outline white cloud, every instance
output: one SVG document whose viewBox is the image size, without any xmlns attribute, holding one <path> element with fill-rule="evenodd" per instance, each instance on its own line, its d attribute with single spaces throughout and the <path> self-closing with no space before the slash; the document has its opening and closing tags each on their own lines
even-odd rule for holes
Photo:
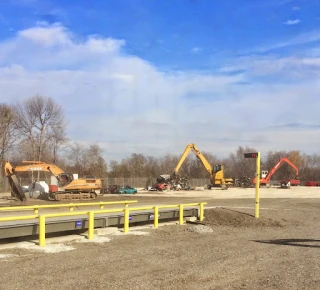
<svg viewBox="0 0 320 290">
<path fill-rule="evenodd" d="M 292 20 L 288 20 L 283 24 L 288 25 L 295 25 L 300 23 L 302 21 L 299 19 L 296 19 Z"/>
<path fill-rule="evenodd" d="M 223 155 L 233 150 L 239 145 L 249 145 L 261 150 L 294 148 L 309 152 L 317 152 L 317 142 L 304 141 L 306 137 L 319 134 L 316 127 L 304 131 L 280 130 L 269 126 L 286 123 L 301 122 L 309 123 L 317 120 L 320 106 L 316 92 L 320 90 L 319 77 L 319 59 L 315 57 L 302 59 L 294 58 L 263 58 L 259 57 L 235 60 L 229 64 L 231 68 L 243 69 L 242 73 L 233 74 L 219 73 L 203 73 L 195 71 L 162 71 L 150 63 L 138 57 L 126 54 L 124 50 L 125 40 L 92 36 L 81 38 L 59 24 L 51 25 L 43 23 L 35 27 L 18 32 L 14 38 L 0 42 L 0 89 L 2 93 L 1 101 L 10 103 L 37 93 L 53 97 L 64 107 L 69 124 L 69 138 L 82 142 L 97 142 L 104 147 L 107 160 L 118 159 L 134 152 L 141 152 L 152 155 L 160 155 L 168 152 L 181 153 L 187 143 L 194 142 L 203 150 Z M 267 79 L 271 76 L 276 77 L 274 81 Z M 308 78 L 301 77 L 308 72 Z M 304 108 L 303 104 L 313 104 Z M 292 71 L 300 74 L 293 76 Z"/>
<path fill-rule="evenodd" d="M 49 26 L 41 26 L 35 27 L 20 31 L 18 34 L 18 37 L 21 37 L 34 42 L 40 45 L 48 46 L 57 45 L 70 45 L 71 41 L 70 36 L 64 27 L 58 24 L 57 25 Z M 40 22 L 41 25 L 45 24 L 45 22 Z"/>
<path fill-rule="evenodd" d="M 252 56 L 242 57 L 232 61 L 232 65 L 226 66 L 221 68 L 221 72 L 231 72 L 239 70 L 247 70 L 247 75 L 264 76 L 271 76 L 278 77 L 284 79 L 292 78 L 292 77 L 308 79 L 315 74 L 319 75 L 320 63 L 319 51 L 314 49 L 312 50 L 314 57 L 284 57 L 280 58 L 275 56 Z"/>
<path fill-rule="evenodd" d="M 301 8 L 296 6 L 291 9 L 294 11 L 296 11 L 301 10 L 299 9 Z"/>
<path fill-rule="evenodd" d="M 302 45 L 306 45 L 306 44 L 310 45 L 319 41 L 320 39 L 320 31 L 318 30 L 314 30 L 308 32 L 302 33 L 290 39 L 284 41 L 276 42 L 270 45 L 266 45 L 257 47 L 249 50 L 243 51 L 242 50 L 242 54 L 263 53 L 269 52 L 278 49 Z"/>
<path fill-rule="evenodd" d="M 201 52 L 202 49 L 199 47 L 193 47 L 191 50 L 192 53 L 199 54 L 197 53 Z"/>
</svg>

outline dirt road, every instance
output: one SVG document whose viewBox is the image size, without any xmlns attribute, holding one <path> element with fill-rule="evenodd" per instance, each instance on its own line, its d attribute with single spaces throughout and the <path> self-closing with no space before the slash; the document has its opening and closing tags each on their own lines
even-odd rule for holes
<svg viewBox="0 0 320 290">
<path fill-rule="evenodd" d="M 65 289 L 243 289 L 320 289 L 320 235 L 318 229 L 320 225 L 320 199 L 262 199 L 261 219 L 257 220 L 253 216 L 253 201 L 248 199 L 209 199 L 210 206 L 218 205 L 228 207 L 224 209 L 218 208 L 206 210 L 205 224 L 214 230 L 210 233 L 189 232 L 188 228 L 195 226 L 191 224 L 180 226 L 165 226 L 158 229 L 145 229 L 146 235 L 112 235 L 104 243 L 66 243 L 70 251 L 54 253 L 46 253 L 33 250 L 19 249 L 0 249 L 0 263 L 2 275 L 2 289 Z M 150 197 L 141 198 L 141 202 L 150 203 Z M 154 198 L 152 202 L 163 202 L 163 198 Z M 177 202 L 176 198 L 169 200 Z"/>
</svg>

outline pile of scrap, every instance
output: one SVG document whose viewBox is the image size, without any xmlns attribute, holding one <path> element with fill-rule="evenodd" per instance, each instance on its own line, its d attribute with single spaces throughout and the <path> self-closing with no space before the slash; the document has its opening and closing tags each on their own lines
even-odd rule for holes
<svg viewBox="0 0 320 290">
<path fill-rule="evenodd" d="M 243 177 L 239 177 L 241 178 L 235 180 L 235 187 L 249 188 L 253 187 L 253 184 L 251 178 L 244 176 Z"/>
<path fill-rule="evenodd" d="M 189 179 L 186 177 L 181 177 L 183 176 L 177 174 L 173 175 L 163 174 L 165 175 L 160 175 L 157 179 L 157 183 L 154 185 L 153 190 L 156 189 L 157 191 L 172 190 L 177 190 L 175 191 L 184 190 L 192 190 L 192 189 L 189 184 Z"/>
</svg>

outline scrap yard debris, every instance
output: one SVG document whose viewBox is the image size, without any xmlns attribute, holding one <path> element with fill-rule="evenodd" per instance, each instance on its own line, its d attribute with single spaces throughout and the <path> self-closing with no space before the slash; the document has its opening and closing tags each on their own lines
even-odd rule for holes
<svg viewBox="0 0 320 290">
<path fill-rule="evenodd" d="M 244 176 L 243 177 L 239 177 L 241 178 L 235 180 L 235 187 L 249 188 L 253 187 L 253 184 L 251 178 Z"/>
<path fill-rule="evenodd" d="M 150 192 L 155 190 L 159 191 L 170 190 L 177 190 L 175 191 L 184 190 L 190 190 L 194 189 L 190 187 L 189 183 L 189 179 L 186 177 L 182 177 L 181 175 L 177 174 L 172 175 L 164 174 L 165 175 L 161 175 L 157 178 L 157 182 L 153 187 L 149 188 Z"/>
</svg>

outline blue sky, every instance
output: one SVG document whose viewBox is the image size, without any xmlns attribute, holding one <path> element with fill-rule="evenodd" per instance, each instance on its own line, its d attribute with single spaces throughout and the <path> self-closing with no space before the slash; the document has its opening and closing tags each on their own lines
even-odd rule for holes
<svg viewBox="0 0 320 290">
<path fill-rule="evenodd" d="M 225 156 L 239 145 L 253 146 L 262 152 L 270 150 L 297 149 L 307 153 L 318 152 L 320 121 L 318 115 L 320 104 L 318 97 L 320 58 L 320 1 L 292 0 L 245 1 L 181 0 L 123 0 L 95 1 L 1 0 L 0 5 L 0 85 L 3 101 L 11 103 L 37 93 L 54 97 L 58 102 L 63 103 L 68 118 L 70 138 L 84 143 L 97 142 L 104 148 L 106 159 L 119 159 L 137 151 L 148 154 L 180 153 L 188 142 L 195 143 L 204 150 Z"/>
<path fill-rule="evenodd" d="M 111 37 L 117 39 L 125 39 L 127 44 L 124 49 L 127 53 L 136 55 L 155 64 L 160 67 L 171 69 L 206 69 L 211 70 L 223 62 L 223 58 L 259 52 L 260 47 L 268 47 L 287 39 L 293 38 L 299 34 L 307 33 L 318 28 L 320 23 L 320 1 L 290 1 L 272 0 L 268 1 L 246 0 L 239 5 L 239 1 L 185 0 L 129 0 L 89 1 L 83 0 L 73 1 L 3 0 L 1 6 L 1 37 L 5 38 L 14 35 L 14 32 L 33 26 L 41 20 L 50 24 L 61 23 L 80 37 L 87 35 L 98 34 L 104 37 Z M 284 55 L 290 50 L 293 54 L 300 52 L 287 47 L 286 51 L 275 49 L 275 54 Z M 284 23 L 294 23 L 288 26 Z"/>
</svg>

